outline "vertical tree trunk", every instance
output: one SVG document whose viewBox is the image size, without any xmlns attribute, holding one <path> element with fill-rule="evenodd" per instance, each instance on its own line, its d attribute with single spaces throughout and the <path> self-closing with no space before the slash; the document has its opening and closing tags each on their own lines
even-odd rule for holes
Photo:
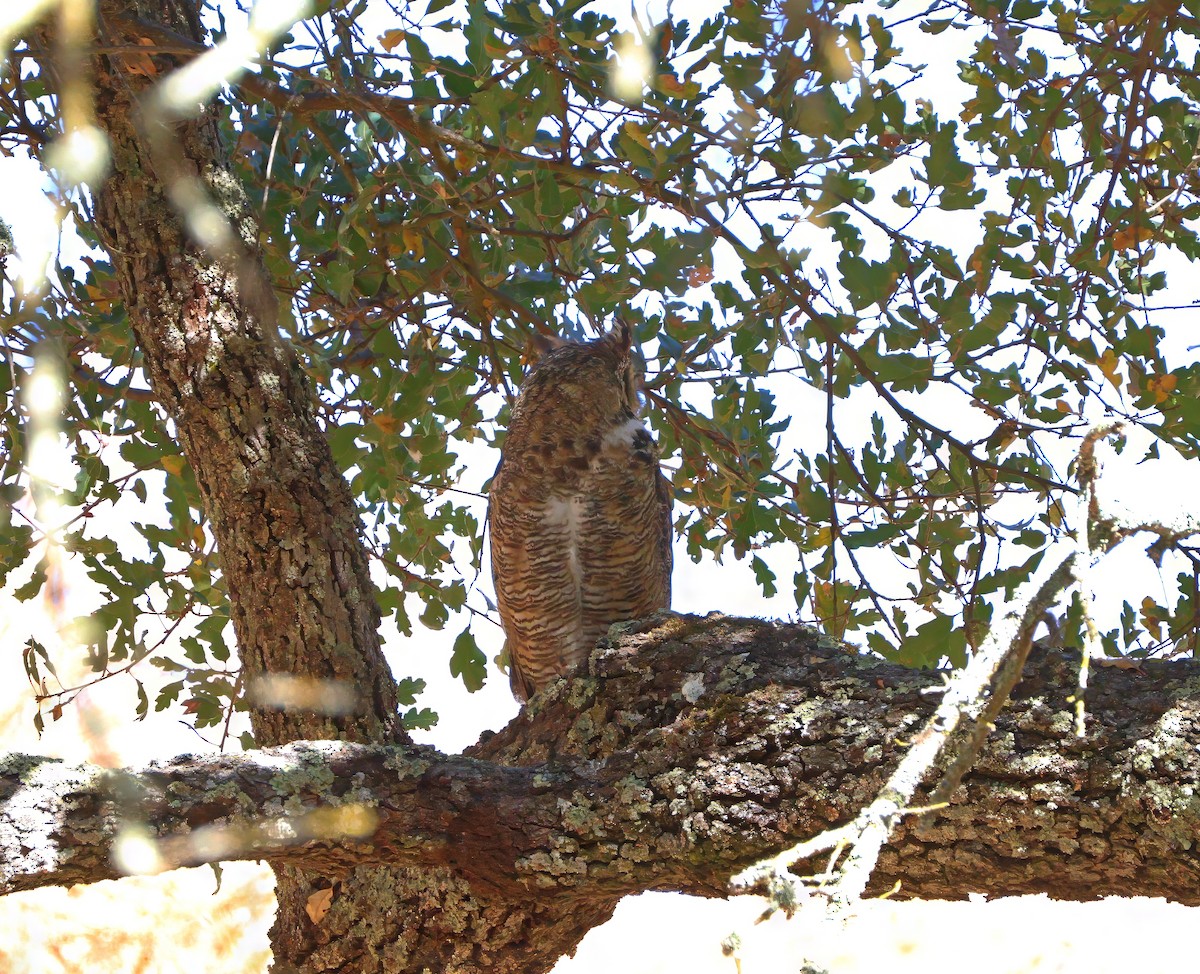
<svg viewBox="0 0 1200 974">
<path fill-rule="evenodd" d="M 111 143 L 112 171 L 96 196 L 96 226 L 114 264 L 117 280 L 154 394 L 174 424 L 177 436 L 194 473 L 216 541 L 231 604 L 233 624 L 247 677 L 280 673 L 343 681 L 355 688 L 361 703 L 354 712 L 337 716 L 269 709 L 252 710 L 253 732 L 261 745 L 331 737 L 381 741 L 392 738 L 397 715 L 394 682 L 379 647 L 379 617 L 353 499 L 316 420 L 314 396 L 291 348 L 278 337 L 276 306 L 259 256 L 256 225 L 244 192 L 230 168 L 212 105 L 165 133 L 171 152 L 154 152 L 139 124 L 138 97 L 170 70 L 172 58 L 154 58 L 162 74 L 152 78 L 124 71 L 122 54 L 96 57 L 96 114 Z M 222 210 L 246 250 L 241 265 L 196 246 L 168 198 L 167 185 L 177 180 L 192 181 Z M 201 35 L 195 0 L 134 4 L 112 0 L 101 5 L 101 29 L 111 38 L 129 23 L 118 16 L 155 13 L 176 33 L 199 40 Z M 135 46 L 138 37 L 125 35 L 121 40 Z"/>
<path fill-rule="evenodd" d="M 93 59 L 97 119 L 112 144 L 112 172 L 96 195 L 96 227 L 109 255 L 154 394 L 173 423 L 185 456 L 193 469 L 214 535 L 232 607 L 232 620 L 247 681 L 273 673 L 337 680 L 355 688 L 360 706 L 351 714 L 330 715 L 259 708 L 251 712 L 255 738 L 264 747 L 298 739 L 340 738 L 376 742 L 400 739 L 394 682 L 381 652 L 377 630 L 379 620 L 355 503 L 316 420 L 313 393 L 292 351 L 278 336 L 276 309 L 257 247 L 257 225 L 229 164 L 213 107 L 174 125 L 161 146 L 138 123 L 140 98 L 177 65 L 176 55 L 153 55 L 156 71 L 148 74 L 139 47 L 138 19 L 199 42 L 202 38 L 196 0 L 100 0 L 98 25 L 105 45 L 116 50 Z M 347 875 L 329 877 L 285 866 L 276 870 L 278 912 L 272 935 L 277 971 L 534 971 L 547 968 L 591 927 L 610 916 L 616 900 L 542 903 L 516 891 L 475 891 L 451 870 L 359 869 Z M 245 250 L 237 261 L 220 257 L 194 243 L 169 198 L 172 180 L 192 180 L 225 214 Z M 305 909 L 312 893 L 334 887 L 329 912 L 315 924 Z"/>
<path fill-rule="evenodd" d="M 278 338 L 275 303 L 258 256 L 257 228 L 243 191 L 230 170 L 213 107 L 173 127 L 170 155 L 153 151 L 138 123 L 138 97 L 161 78 L 130 72 L 119 54 L 95 59 L 96 115 L 111 142 L 113 170 L 96 197 L 96 226 L 109 253 L 153 391 L 172 422 L 196 479 L 216 541 L 247 686 L 265 674 L 293 674 L 338 681 L 354 688 L 359 706 L 342 716 L 258 707 L 250 712 L 255 739 L 264 746 L 296 739 L 340 738 L 381 742 L 398 736 L 395 684 L 378 643 L 379 617 L 354 502 L 315 417 L 313 394 L 292 350 Z M 333 879 L 290 868 L 277 870 L 278 917 L 271 935 L 280 969 L 327 969 L 312 956 L 321 932 L 304 911 L 310 895 Z M 197 180 L 237 230 L 253 271 L 197 247 L 167 197 L 171 180 Z M 195 0 L 163 0 L 158 4 L 104 2 L 99 23 L 106 37 L 137 43 L 123 28 L 129 16 L 146 17 L 198 42 L 202 36 Z M 365 885 L 390 883 L 388 870 L 370 870 Z M 173 58 L 157 57 L 154 62 L 164 75 L 173 68 Z M 355 907 L 361 915 L 371 912 L 370 900 Z M 359 899 L 349 888 L 342 899 Z"/>
</svg>

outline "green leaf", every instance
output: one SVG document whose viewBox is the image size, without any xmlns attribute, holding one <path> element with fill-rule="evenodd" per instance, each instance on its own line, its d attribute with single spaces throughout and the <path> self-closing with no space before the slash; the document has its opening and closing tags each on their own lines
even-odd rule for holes
<svg viewBox="0 0 1200 974">
<path fill-rule="evenodd" d="M 39 593 L 47 581 L 48 561 L 44 555 L 36 564 L 29 580 L 22 585 L 13 590 L 13 596 L 19 601 L 29 601 Z"/>
<path fill-rule="evenodd" d="M 751 562 L 756 580 L 763 592 L 764 597 L 771 598 L 777 593 L 776 576 L 758 555 L 753 555 Z"/>
<path fill-rule="evenodd" d="M 471 632 L 467 628 L 454 641 L 450 664 L 451 675 L 460 678 L 470 692 L 475 692 L 482 688 L 486 678 L 486 657 L 478 647 Z"/>
<path fill-rule="evenodd" d="M 407 730 L 420 729 L 429 730 L 438 724 L 438 715 L 428 708 L 410 708 L 402 714 L 402 725 Z"/>
</svg>

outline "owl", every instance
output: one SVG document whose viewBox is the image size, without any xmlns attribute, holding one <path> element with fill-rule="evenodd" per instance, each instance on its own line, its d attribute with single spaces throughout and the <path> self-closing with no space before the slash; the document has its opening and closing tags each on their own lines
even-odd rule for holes
<svg viewBox="0 0 1200 974">
<path fill-rule="evenodd" d="M 521 702 L 554 679 L 569 673 L 587 657 L 612 623 L 639 618 L 670 605 L 672 559 L 671 490 L 660 468 L 656 444 L 639 418 L 641 375 L 632 353 L 630 324 L 619 320 L 611 330 L 590 343 L 540 338 L 541 355 L 522 383 L 489 497 L 492 572 L 509 661 L 512 692 Z"/>
</svg>

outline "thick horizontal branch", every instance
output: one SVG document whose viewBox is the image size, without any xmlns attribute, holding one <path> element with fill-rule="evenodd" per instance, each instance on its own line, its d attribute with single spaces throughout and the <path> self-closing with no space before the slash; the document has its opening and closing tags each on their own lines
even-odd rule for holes
<svg viewBox="0 0 1200 974">
<path fill-rule="evenodd" d="M 612 896 L 653 888 L 722 895 L 730 875 L 751 862 L 850 819 L 874 794 L 936 702 L 940 678 L 857 656 L 802 627 L 728 618 L 667 616 L 654 626 L 630 627 L 595 653 L 585 674 L 540 693 L 509 726 L 458 757 L 419 747 L 372 747 L 334 742 L 301 743 L 240 755 L 186 756 L 133 772 L 116 772 L 24 755 L 0 761 L 0 892 L 112 878 L 146 839 L 167 867 L 217 859 L 266 859 L 337 873 L 344 867 L 373 862 L 448 866 L 494 888 Z M 1200 903 L 1200 805 L 1193 795 L 1200 776 L 1200 663 L 1147 662 L 1142 670 L 1100 667 L 1089 694 L 1087 738 L 1073 736 L 1074 661 L 1058 650 L 1037 649 L 979 760 L 931 829 L 917 833 L 915 819 L 900 824 L 871 881 L 875 890 L 899 885 L 902 896 L 936 898 L 1045 892 L 1060 898 L 1090 899 L 1113 894 L 1162 896 L 1185 903 Z"/>
</svg>

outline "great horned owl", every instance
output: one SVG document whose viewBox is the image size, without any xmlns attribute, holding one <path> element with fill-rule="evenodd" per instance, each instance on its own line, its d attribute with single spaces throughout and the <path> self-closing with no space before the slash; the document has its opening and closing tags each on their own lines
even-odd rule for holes
<svg viewBox="0 0 1200 974">
<path fill-rule="evenodd" d="M 670 605 L 671 571 L 671 490 L 661 471 L 656 445 L 638 416 L 640 375 L 632 356 L 630 325 L 621 321 L 594 342 L 543 340 L 545 350 L 522 383 L 489 498 L 492 570 L 509 661 L 512 692 L 522 702 L 556 677 L 569 673 L 585 659 L 612 623 L 641 617 Z"/>
</svg>

